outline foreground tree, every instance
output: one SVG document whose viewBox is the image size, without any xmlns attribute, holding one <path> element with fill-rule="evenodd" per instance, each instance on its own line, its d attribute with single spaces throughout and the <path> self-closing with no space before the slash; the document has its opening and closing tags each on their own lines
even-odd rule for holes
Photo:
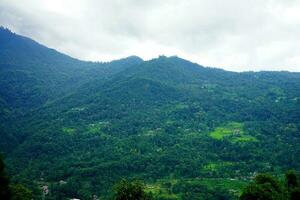
<svg viewBox="0 0 300 200">
<path fill-rule="evenodd" d="M 152 199 L 149 195 L 148 196 L 144 190 L 144 187 L 140 182 L 136 181 L 131 182 L 126 180 L 121 180 L 114 188 L 114 194 L 113 199 L 116 200 L 148 200 Z"/>
<path fill-rule="evenodd" d="M 280 184 L 277 179 L 272 176 L 268 174 L 259 174 L 254 178 L 254 182 L 249 184 L 245 189 L 242 194 L 240 198 L 242 200 L 278 200 L 282 199 L 282 191 L 280 185 Z"/>
<path fill-rule="evenodd" d="M 299 184 L 297 175 L 295 171 L 291 170 L 287 172 L 285 176 L 286 182 L 286 188 L 289 200 L 299 200 L 300 198 L 300 186 Z"/>
<path fill-rule="evenodd" d="M 9 186 L 9 179 L 5 172 L 5 166 L 1 156 L 0 157 L 0 199 L 10 200 L 11 198 L 11 192 Z"/>
<path fill-rule="evenodd" d="M 31 200 L 33 197 L 32 192 L 28 189 L 22 185 L 18 184 L 19 185 L 10 185 L 9 178 L 6 174 L 5 171 L 5 166 L 2 158 L 0 155 L 0 200 Z"/>
<path fill-rule="evenodd" d="M 22 185 L 18 185 L 20 184 L 11 186 L 11 190 L 13 194 L 13 195 L 11 199 L 12 200 L 31 200 L 33 197 L 32 192 L 28 189 Z"/>
<path fill-rule="evenodd" d="M 298 180 L 296 172 L 292 170 L 291 170 L 287 172 L 285 176 L 286 182 L 286 184 L 287 190 L 291 190 L 296 188 L 298 185 Z"/>
<path fill-rule="evenodd" d="M 288 171 L 285 176 L 285 180 L 284 184 L 280 184 L 280 183 L 277 178 L 274 177 L 268 174 L 260 174 L 255 177 L 254 181 L 247 186 L 240 197 L 241 200 L 295 200 L 299 200 L 300 198 L 300 184 L 299 186 L 297 175 L 295 171 Z"/>
</svg>

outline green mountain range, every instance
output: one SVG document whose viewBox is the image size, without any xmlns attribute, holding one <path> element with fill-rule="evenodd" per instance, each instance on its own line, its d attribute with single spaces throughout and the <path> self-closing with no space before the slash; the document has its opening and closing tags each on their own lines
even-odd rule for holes
<svg viewBox="0 0 300 200">
<path fill-rule="evenodd" d="M 51 190 L 46 199 L 61 199 L 70 198 L 91 199 L 92 194 L 105 199 L 109 197 L 112 185 L 122 178 L 143 180 L 147 192 L 152 194 L 155 199 L 236 199 L 245 185 L 257 172 L 269 172 L 280 176 L 285 171 L 289 169 L 300 170 L 300 73 L 280 72 L 246 72 L 238 73 L 202 66 L 175 56 L 169 57 L 163 56 L 147 61 L 135 56 L 109 62 L 89 62 L 78 60 L 48 48 L 28 38 L 16 34 L 4 28 L 0 28 L 0 150 L 4 156 L 9 173 L 14 183 L 21 183 L 30 188 L 38 200 L 42 192 L 40 187 L 47 184 Z"/>
</svg>

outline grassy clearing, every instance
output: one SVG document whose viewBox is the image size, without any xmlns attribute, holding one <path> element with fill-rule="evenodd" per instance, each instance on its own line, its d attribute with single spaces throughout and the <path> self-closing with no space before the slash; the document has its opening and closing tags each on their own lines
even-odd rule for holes
<svg viewBox="0 0 300 200">
<path fill-rule="evenodd" d="M 71 135 L 75 133 L 76 131 L 76 129 L 75 128 L 67 127 L 63 127 L 62 129 L 63 133 L 70 134 Z"/>
<path fill-rule="evenodd" d="M 256 142 L 257 140 L 255 137 L 247 135 L 242 135 L 244 136 L 234 138 L 233 137 L 232 142 Z"/>
<path fill-rule="evenodd" d="M 227 191 L 237 197 L 241 194 L 242 190 L 247 184 L 248 182 L 244 180 L 225 178 L 205 178 L 201 179 L 196 178 L 192 179 L 180 179 L 180 182 L 181 181 L 185 182 L 189 184 L 201 187 L 201 185 L 206 187 L 210 189 L 217 190 L 221 188 Z M 156 181 L 156 182 L 151 184 L 147 184 L 145 189 L 147 193 L 151 193 L 152 194 L 158 199 L 181 199 L 181 193 L 173 193 L 171 188 L 178 183 L 179 180 L 174 179 L 161 179 Z"/>
<path fill-rule="evenodd" d="M 219 140 L 228 139 L 229 141 L 234 143 L 239 142 L 254 142 L 258 140 L 254 137 L 247 134 L 244 130 L 244 126 L 242 123 L 234 122 L 230 122 L 223 126 L 217 127 L 214 131 L 210 132 L 209 136 L 217 140 Z"/>
<path fill-rule="evenodd" d="M 221 162 L 217 163 L 210 163 L 204 166 L 203 169 L 209 171 L 217 171 L 222 169 L 223 168 L 234 165 L 232 162 Z"/>
<path fill-rule="evenodd" d="M 232 179 L 229 178 L 225 179 L 207 178 L 208 179 L 204 179 L 200 180 L 200 182 L 210 188 L 222 188 L 232 193 L 236 196 L 238 196 L 241 194 L 242 190 L 248 183 L 248 182 L 244 180 Z"/>
<path fill-rule="evenodd" d="M 210 133 L 210 136 L 215 139 L 220 140 L 227 136 L 240 134 L 240 135 L 244 134 L 243 128 L 243 124 L 241 123 L 234 122 L 230 122 L 224 126 L 216 128 L 213 132 Z"/>
</svg>

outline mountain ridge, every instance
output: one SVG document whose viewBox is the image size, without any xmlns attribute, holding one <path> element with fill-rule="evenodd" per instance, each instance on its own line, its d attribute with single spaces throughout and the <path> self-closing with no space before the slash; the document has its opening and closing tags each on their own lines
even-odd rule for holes
<svg viewBox="0 0 300 200">
<path fill-rule="evenodd" d="M 19 34 L 13 32 L 9 29 L 5 27 L 1 26 L 0 27 L 0 31 L 2 35 L 1 35 L 0 39 L 3 39 L 3 33 L 9 35 L 9 37 L 17 37 L 25 39 L 30 41 L 37 45 L 41 46 L 54 52 L 65 56 L 77 61 L 89 63 L 108 63 L 120 60 L 129 58 L 133 58 L 141 60 L 144 60 L 138 56 L 134 55 L 130 55 L 124 58 L 108 61 L 100 61 L 102 60 L 96 61 L 91 61 L 78 59 L 68 55 L 64 53 L 62 53 L 58 51 L 53 48 L 49 48 L 42 44 L 28 37 L 19 35 Z M 296 73 L 300 73 L 300 72 L 292 72 L 284 70 L 274 71 L 246 71 L 238 72 L 225 70 L 221 68 L 206 66 L 206 68 L 211 69 L 217 69 L 222 71 L 226 71 L 236 73 L 247 73 L 254 72 L 252 73 L 267 72 L 283 72 Z M 176 58 L 190 62 L 197 65 L 202 66 L 201 64 L 194 62 L 189 61 L 185 59 L 181 58 L 176 55 L 170 56 L 168 57 L 163 55 L 159 55 L 157 58 L 153 58 L 147 61 L 149 61 L 154 60 L 160 58 Z"/>
<path fill-rule="evenodd" d="M 280 175 L 284 171 L 290 168 L 300 170 L 299 146 L 300 114 L 300 73 L 280 72 L 246 72 L 238 73 L 215 68 L 208 68 L 175 56 L 168 57 L 163 56 L 147 61 L 135 56 L 109 62 L 89 62 L 73 60 L 63 56 L 53 62 L 52 51 L 43 47 L 46 56 L 39 56 L 40 46 L 22 53 L 23 44 L 14 41 L 14 46 L 0 46 L 1 50 L 6 49 L 7 54 L 0 53 L 0 58 L 4 63 L 0 64 L 0 151 L 4 153 L 13 182 L 24 184 L 33 190 L 36 198 L 40 197 L 40 184 L 48 184 L 51 191 L 49 199 L 74 198 L 88 199 L 94 194 L 105 198 L 109 198 L 109 188 L 122 177 L 143 180 L 148 188 L 158 188 L 153 194 L 156 199 L 195 199 L 208 191 L 212 194 L 221 193 L 219 198 L 212 195 L 211 199 L 236 199 L 244 183 L 250 181 L 253 174 L 257 172 L 268 172 Z M 214 185 L 216 180 L 223 181 L 221 185 Z M 238 192 L 232 193 L 232 188 Z"/>
</svg>

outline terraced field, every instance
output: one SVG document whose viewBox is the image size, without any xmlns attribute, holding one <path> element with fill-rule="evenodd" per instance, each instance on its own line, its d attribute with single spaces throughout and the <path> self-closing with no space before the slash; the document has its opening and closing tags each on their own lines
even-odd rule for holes
<svg viewBox="0 0 300 200">
<path fill-rule="evenodd" d="M 243 123 L 233 122 L 229 122 L 223 126 L 217 127 L 214 131 L 209 134 L 211 137 L 217 140 L 222 140 L 227 139 L 231 142 L 253 142 L 258 140 L 254 137 L 245 132 Z"/>
</svg>

